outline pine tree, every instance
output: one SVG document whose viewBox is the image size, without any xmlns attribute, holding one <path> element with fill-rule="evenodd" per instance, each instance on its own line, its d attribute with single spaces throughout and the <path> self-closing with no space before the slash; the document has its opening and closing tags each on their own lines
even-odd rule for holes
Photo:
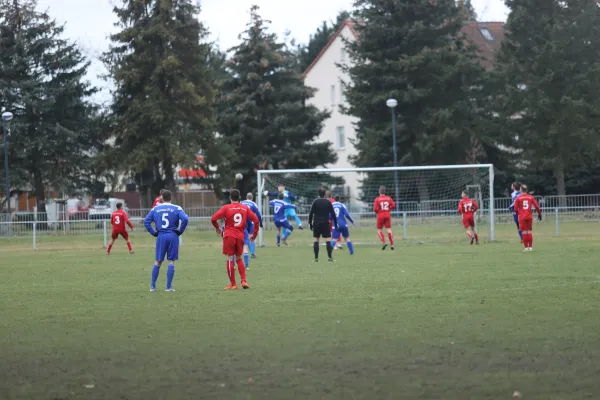
<svg viewBox="0 0 600 400">
<path fill-rule="evenodd" d="M 66 192 L 79 187 L 89 158 L 87 151 L 93 139 L 93 132 L 89 129 L 89 120 L 95 109 L 86 100 L 95 91 L 84 79 L 89 63 L 75 44 L 62 38 L 65 26 L 58 25 L 47 13 L 37 11 L 37 2 L 33 0 L 0 0 L 0 109 L 12 111 L 14 116 L 11 126 L 9 165 L 13 186 L 32 190 L 38 200 L 38 210 L 45 211 L 45 194 L 50 189 Z"/>
<path fill-rule="evenodd" d="M 220 84 L 218 113 L 219 132 L 235 151 L 235 155 L 223 169 L 225 177 L 230 183 L 234 173 L 242 173 L 245 179 L 237 185 L 243 191 L 252 190 L 256 185 L 256 169 L 312 168 L 336 161 L 336 157 L 331 148 L 331 143 L 313 143 L 322 130 L 324 120 L 330 115 L 306 104 L 307 100 L 312 97 L 314 90 L 305 86 L 299 72 L 294 68 L 295 58 L 284 43 L 278 41 L 275 35 L 267 32 L 268 21 L 264 21 L 258 13 L 258 7 L 251 8 L 251 21 L 242 36 L 242 43 L 230 50 L 233 54 L 227 64 L 231 77 Z"/>
<path fill-rule="evenodd" d="M 112 116 L 115 120 L 115 150 L 123 165 L 133 173 L 144 200 L 144 205 L 163 187 L 175 190 L 175 170 L 177 165 L 189 166 L 194 162 L 196 152 L 203 150 L 207 156 L 207 163 L 218 163 L 219 151 L 214 145 L 215 141 L 212 120 L 213 116 L 212 99 L 213 95 L 211 71 L 209 65 L 209 44 L 202 42 L 208 33 L 198 19 L 200 9 L 188 0 L 125 0 L 123 6 L 113 8 L 119 19 L 120 32 L 111 36 L 112 44 L 104 59 L 116 88 L 113 94 Z"/>
<path fill-rule="evenodd" d="M 392 134 L 390 124 L 390 111 L 386 105 L 386 98 L 397 98 L 397 148 L 399 165 L 456 164 L 485 161 L 485 154 L 480 151 L 472 160 L 473 138 L 482 143 L 480 124 L 486 113 L 478 110 L 478 100 L 484 95 L 482 91 L 484 74 L 473 47 L 466 41 L 461 31 L 463 21 L 460 9 L 453 0 L 439 0 L 431 3 L 418 0 L 358 0 L 355 18 L 361 21 L 355 28 L 360 39 L 346 44 L 352 61 L 345 69 L 351 81 L 346 87 L 346 95 L 349 105 L 345 112 L 358 118 L 355 145 L 357 153 L 351 160 L 357 167 L 386 166 L 393 165 Z M 420 200 L 429 197 L 427 188 L 418 183 Z"/>
<path fill-rule="evenodd" d="M 502 73 L 505 85 L 501 98 L 503 114 L 506 124 L 511 127 L 516 148 L 522 150 L 522 165 L 527 166 L 521 173 L 531 182 L 539 182 L 538 191 L 551 190 L 562 196 L 567 193 L 569 170 L 585 168 L 586 160 L 597 158 L 600 154 L 597 144 L 600 140 L 600 25 L 600 11 L 595 0 L 567 0 L 559 2 L 544 2 L 537 0 L 511 0 L 506 2 L 511 11 L 506 26 L 507 34 L 498 57 L 497 70 Z M 554 185 L 543 184 L 548 181 L 544 176 L 551 172 L 556 180 Z"/>
</svg>

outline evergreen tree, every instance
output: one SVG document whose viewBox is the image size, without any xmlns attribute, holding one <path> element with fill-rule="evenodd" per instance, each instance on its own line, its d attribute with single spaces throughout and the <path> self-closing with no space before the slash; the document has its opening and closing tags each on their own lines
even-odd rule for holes
<svg viewBox="0 0 600 400">
<path fill-rule="evenodd" d="M 460 2 L 459 2 L 464 20 L 467 21 L 476 21 L 477 19 L 477 14 L 475 10 L 471 0 L 460 0 Z"/>
<path fill-rule="evenodd" d="M 315 33 L 310 36 L 308 43 L 304 46 L 300 46 L 298 50 L 299 66 L 300 72 L 304 72 L 316 58 L 321 51 L 326 45 L 335 32 L 337 31 L 344 21 L 350 18 L 350 13 L 346 11 L 341 11 L 337 16 L 335 22 L 331 21 L 323 21 L 320 27 L 318 27 Z"/>
<path fill-rule="evenodd" d="M 555 192 L 560 195 L 566 195 L 568 187 L 572 186 L 567 180 L 571 170 L 584 170 L 587 160 L 599 157 L 600 129 L 600 14 L 596 1 L 588 0 L 543 1 L 537 0 L 510 0 L 505 3 L 511 10 L 506 27 L 506 38 L 499 53 L 497 68 L 506 83 L 501 98 L 504 121 L 512 128 L 515 147 L 522 150 L 522 165 L 527 166 L 522 173 L 531 182 L 538 182 L 537 192 Z M 556 183 L 549 186 L 547 176 L 551 170 Z"/>
<path fill-rule="evenodd" d="M 461 31 L 463 21 L 460 9 L 453 0 L 426 2 L 418 0 L 357 0 L 355 18 L 365 22 L 355 25 L 360 40 L 346 43 L 353 63 L 345 68 L 351 83 L 346 85 L 346 95 L 349 105 L 345 112 L 358 118 L 355 145 L 358 154 L 350 159 L 357 167 L 386 166 L 393 165 L 392 134 L 390 124 L 390 109 L 385 105 L 388 98 L 397 98 L 397 148 L 399 165 L 452 164 L 486 162 L 485 148 L 479 145 L 474 153 L 472 143 L 487 142 L 483 136 L 486 132 L 480 128 L 488 113 L 477 106 L 485 95 L 483 83 L 484 72 L 478 61 L 474 48 L 465 39 Z M 429 189 L 422 183 L 418 183 L 418 197 L 422 200 L 430 198 Z"/>
<path fill-rule="evenodd" d="M 213 112 L 212 104 L 213 92 L 209 58 L 210 44 L 201 42 L 208 34 L 198 19 L 200 9 L 187 0 L 125 0 L 122 6 L 113 8 L 119 19 L 120 32 L 111 36 L 112 44 L 104 58 L 115 86 L 112 115 L 116 122 L 114 131 L 116 156 L 134 175 L 145 206 L 163 186 L 175 191 L 175 169 L 177 165 L 188 166 L 194 162 L 196 152 L 203 150 L 207 156 L 208 163 L 218 163 L 219 151 L 214 145 L 215 141 L 212 122 Z"/>
<path fill-rule="evenodd" d="M 93 139 L 93 132 L 89 129 L 89 120 L 94 111 L 86 99 L 95 91 L 84 79 L 89 63 L 75 44 L 62 38 L 64 27 L 56 23 L 47 13 L 37 11 L 37 2 L 33 0 L 0 0 L 0 109 L 12 111 L 15 115 L 11 125 L 9 164 L 13 184 L 32 191 L 38 200 L 38 210 L 44 211 L 45 192 L 52 189 L 66 193 L 80 186 L 83 173 L 89 157 L 88 149 Z"/>
<path fill-rule="evenodd" d="M 242 36 L 242 43 L 230 50 L 234 52 L 227 65 L 231 77 L 220 84 L 218 113 L 219 132 L 236 153 L 222 169 L 226 182 L 232 183 L 233 173 L 242 173 L 244 178 L 237 186 L 244 192 L 256 187 L 256 169 L 312 168 L 336 161 L 330 142 L 314 143 L 321 131 L 328 114 L 305 102 L 313 96 L 314 89 L 305 87 L 299 72 L 294 68 L 295 58 L 284 43 L 278 41 L 275 35 L 267 32 L 268 21 L 264 21 L 258 13 L 258 6 L 251 9 L 251 22 Z"/>
</svg>

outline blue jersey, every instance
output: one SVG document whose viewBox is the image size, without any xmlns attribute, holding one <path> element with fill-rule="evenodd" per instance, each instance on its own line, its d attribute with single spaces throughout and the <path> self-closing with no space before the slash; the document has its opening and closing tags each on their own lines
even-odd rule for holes
<svg viewBox="0 0 600 400">
<path fill-rule="evenodd" d="M 514 209 L 515 202 L 516 198 L 522 193 L 519 191 L 513 191 L 511 195 L 512 202 L 509 208 L 513 213 L 513 214 L 517 214 L 516 213 Z"/>
<path fill-rule="evenodd" d="M 287 222 L 287 216 L 286 218 L 285 211 L 286 209 L 295 208 L 295 205 L 287 203 L 286 202 L 282 200 L 277 199 L 269 202 L 269 205 L 273 207 L 274 211 L 274 221 L 279 221 L 286 220 Z"/>
<path fill-rule="evenodd" d="M 284 194 L 284 198 L 283 201 L 288 204 L 292 204 L 296 199 L 296 198 L 295 194 L 290 191 L 286 190 L 285 189 L 282 193 Z M 277 197 L 279 193 L 280 192 L 268 192 L 268 196 L 273 197 Z"/>
<path fill-rule="evenodd" d="M 354 223 L 354 221 L 350 215 L 346 207 L 343 203 L 339 202 L 335 202 L 334 201 L 333 206 L 337 219 L 338 223 L 338 227 L 341 228 L 347 227 L 348 224 L 346 220 L 347 219 L 352 223 Z"/>
<path fill-rule="evenodd" d="M 167 203 L 165 204 L 159 204 L 150 211 L 144 220 L 144 225 L 150 234 L 154 235 L 158 232 L 159 234 L 164 233 L 174 233 L 176 232 L 183 233 L 188 223 L 188 217 L 180 206 Z M 154 222 L 154 229 L 152 226 L 152 222 Z"/>
<path fill-rule="evenodd" d="M 257 217 L 259 221 L 259 225 L 262 226 L 263 223 L 261 214 L 256 203 L 250 200 L 245 200 L 241 201 L 241 204 L 246 205 Z M 249 231 L 250 231 L 251 226 L 253 229 L 253 223 L 248 218 L 247 220 L 247 225 L 246 225 Z"/>
</svg>

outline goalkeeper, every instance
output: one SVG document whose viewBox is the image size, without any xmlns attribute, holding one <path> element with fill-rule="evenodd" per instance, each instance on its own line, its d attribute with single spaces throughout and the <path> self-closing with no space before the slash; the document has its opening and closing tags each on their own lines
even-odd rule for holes
<svg viewBox="0 0 600 400">
<path fill-rule="evenodd" d="M 273 192 L 265 191 L 264 195 L 268 197 L 272 197 L 277 198 L 279 193 L 283 193 L 284 197 L 283 201 L 286 203 L 291 204 L 296 200 L 296 196 L 291 191 L 287 190 L 283 184 L 278 184 L 278 192 Z M 285 215 L 289 220 L 290 216 L 297 224 L 299 229 L 301 230 L 303 229 L 302 222 L 296 213 L 296 208 L 290 208 L 285 210 Z M 283 233 L 285 236 L 285 227 Z"/>
</svg>

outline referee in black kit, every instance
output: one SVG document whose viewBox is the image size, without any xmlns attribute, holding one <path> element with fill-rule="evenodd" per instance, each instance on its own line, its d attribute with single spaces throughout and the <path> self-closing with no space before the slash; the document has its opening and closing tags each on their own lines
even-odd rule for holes
<svg viewBox="0 0 600 400">
<path fill-rule="evenodd" d="M 331 234 L 329 222 L 330 218 L 333 219 L 333 225 L 337 230 L 338 226 L 337 218 L 332 204 L 330 200 L 325 198 L 326 191 L 322 187 L 318 191 L 319 198 L 314 201 L 311 207 L 308 218 L 309 226 L 313 233 L 314 241 L 313 245 L 315 258 L 314 262 L 318 262 L 319 248 L 319 240 L 322 236 L 326 241 L 326 246 L 329 259 L 328 261 L 333 262 L 332 254 L 333 248 L 331 241 Z"/>
</svg>

